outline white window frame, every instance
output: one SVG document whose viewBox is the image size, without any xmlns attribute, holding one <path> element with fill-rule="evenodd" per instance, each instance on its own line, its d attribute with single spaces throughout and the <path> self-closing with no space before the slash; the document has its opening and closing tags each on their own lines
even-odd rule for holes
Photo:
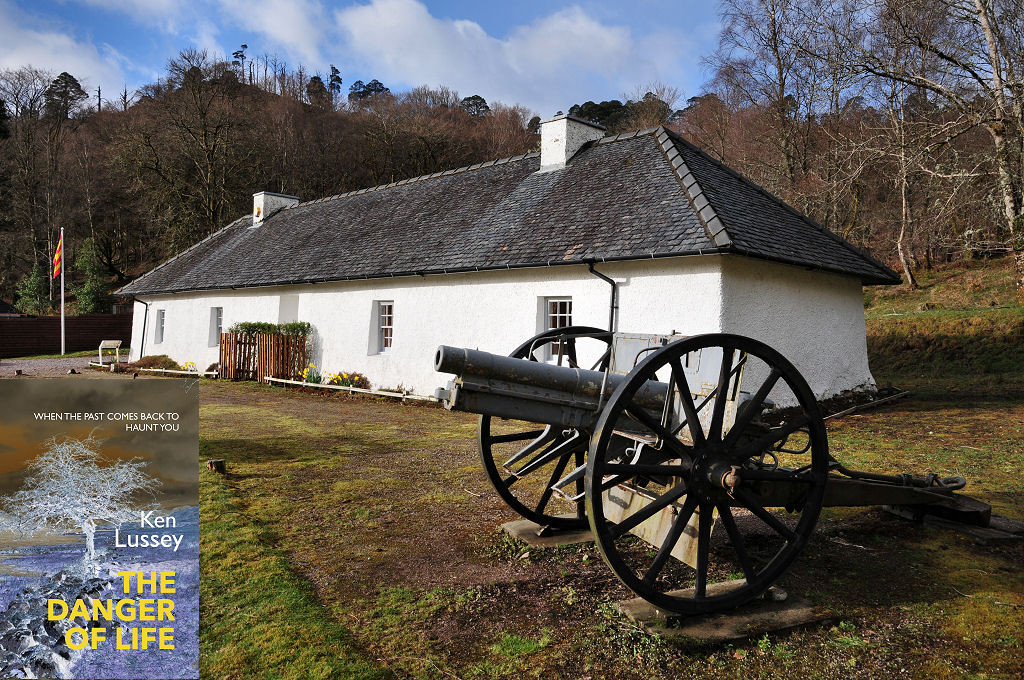
<svg viewBox="0 0 1024 680">
<path fill-rule="evenodd" d="M 543 330 L 546 331 L 573 325 L 572 314 L 572 296 L 552 296 L 544 298 L 543 315 Z M 546 349 L 546 360 L 552 362 L 558 362 L 559 343 L 553 342 L 545 345 Z"/>
<path fill-rule="evenodd" d="M 377 329 L 377 346 L 378 354 L 388 354 L 392 351 L 394 336 L 394 300 L 381 300 L 376 302 L 376 312 L 375 317 Z"/>
<path fill-rule="evenodd" d="M 156 315 L 154 323 L 154 344 L 162 344 L 164 340 L 165 328 L 165 310 L 163 309 L 156 310 Z"/>
<path fill-rule="evenodd" d="M 219 347 L 219 337 L 222 332 L 223 326 L 223 306 L 210 307 L 210 318 L 209 347 Z"/>
</svg>

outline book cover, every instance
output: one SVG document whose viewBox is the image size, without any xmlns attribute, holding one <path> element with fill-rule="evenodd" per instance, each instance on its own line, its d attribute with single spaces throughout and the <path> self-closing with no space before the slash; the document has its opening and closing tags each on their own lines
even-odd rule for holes
<svg viewBox="0 0 1024 680">
<path fill-rule="evenodd" d="M 195 380 L 39 380 L 8 381 L 0 393 L 0 678 L 198 678 L 199 557 L 198 506 L 198 387 Z"/>
</svg>

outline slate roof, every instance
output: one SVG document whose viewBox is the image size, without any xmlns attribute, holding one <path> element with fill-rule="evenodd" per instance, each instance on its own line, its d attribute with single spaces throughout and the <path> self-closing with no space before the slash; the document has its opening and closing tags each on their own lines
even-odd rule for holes
<svg viewBox="0 0 1024 680">
<path fill-rule="evenodd" d="M 738 254 L 855 276 L 867 285 L 899 283 L 898 274 L 715 160 L 679 136 L 660 128 L 606 137 L 583 147 L 564 168 L 539 174 L 539 153 L 527 154 L 302 203 L 271 215 L 253 229 L 251 217 L 241 218 L 122 288 L 118 294 L 134 295 L 567 264 L 716 253 Z"/>
</svg>

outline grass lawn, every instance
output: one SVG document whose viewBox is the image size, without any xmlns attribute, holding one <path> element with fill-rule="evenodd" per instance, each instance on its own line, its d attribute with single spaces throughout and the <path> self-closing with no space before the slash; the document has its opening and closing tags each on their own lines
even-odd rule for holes
<svg viewBox="0 0 1024 680">
<path fill-rule="evenodd" d="M 779 584 L 832 611 L 833 624 L 727 646 L 675 645 L 646 634 L 616 614 L 610 603 L 629 597 L 590 545 L 531 551 L 495 530 L 513 516 L 491 492 L 476 460 L 473 416 L 383 401 L 309 394 L 248 384 L 203 382 L 201 458 L 228 458 L 231 473 L 225 479 L 205 472 L 202 486 L 204 598 L 202 677 L 369 677 L 392 673 L 397 677 L 848 678 L 1011 678 L 1024 676 L 1024 560 L 1021 547 L 981 547 L 959 534 L 900 521 L 876 509 L 827 510 L 809 547 Z M 966 476 L 970 493 L 993 504 L 998 512 L 1023 519 L 1024 397 L 1008 397 L 983 379 L 975 391 L 968 382 L 956 393 L 938 387 L 874 411 L 830 422 L 832 451 L 843 461 L 871 470 L 936 472 Z"/>
<path fill-rule="evenodd" d="M 492 492 L 480 469 L 475 446 L 476 417 L 428 407 L 238 383 L 203 381 L 201 389 L 201 458 L 227 458 L 229 475 L 202 474 L 203 563 L 202 678 L 745 678 L 862 678 L 979 679 L 1024 678 L 1024 545 L 978 546 L 963 534 L 902 521 L 875 508 L 825 509 L 809 546 L 778 584 L 830 611 L 832 623 L 730 645 L 678 644 L 647 634 L 617 614 L 611 603 L 630 597 L 589 544 L 552 549 L 529 549 L 496 530 L 514 516 Z M 1024 310 L 1013 307 L 1002 280 L 966 266 L 954 274 L 923 277 L 924 289 L 904 296 L 872 292 L 867 307 L 870 357 L 876 380 L 913 390 L 912 396 L 871 411 L 828 422 L 831 451 L 851 467 L 886 472 L 929 472 L 966 477 L 968 493 L 990 503 L 1001 514 L 1024 520 Z M 955 301 L 974 278 L 978 294 L 998 302 L 969 310 Z"/>
</svg>

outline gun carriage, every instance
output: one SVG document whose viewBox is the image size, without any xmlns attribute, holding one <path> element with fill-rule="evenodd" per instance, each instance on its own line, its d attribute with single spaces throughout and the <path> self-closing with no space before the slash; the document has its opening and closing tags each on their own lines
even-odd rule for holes
<svg viewBox="0 0 1024 680">
<path fill-rule="evenodd" d="M 829 454 L 825 422 L 814 394 L 798 370 L 781 354 L 762 342 L 738 335 L 716 334 L 692 336 L 624 334 L 584 326 L 550 330 L 526 341 L 508 357 L 470 349 L 440 346 L 434 369 L 457 377 L 437 394 L 448 409 L 480 413 L 478 436 L 483 467 L 496 491 L 512 509 L 541 526 L 557 530 L 589 528 L 605 562 L 625 585 L 662 610 L 683 614 L 725 611 L 761 595 L 791 564 L 811 537 L 822 507 L 877 505 L 952 508 L 971 500 L 953 493 L 965 485 L 964 478 L 879 474 L 848 469 Z M 974 501 L 967 520 L 986 525 L 989 507 Z"/>
</svg>

